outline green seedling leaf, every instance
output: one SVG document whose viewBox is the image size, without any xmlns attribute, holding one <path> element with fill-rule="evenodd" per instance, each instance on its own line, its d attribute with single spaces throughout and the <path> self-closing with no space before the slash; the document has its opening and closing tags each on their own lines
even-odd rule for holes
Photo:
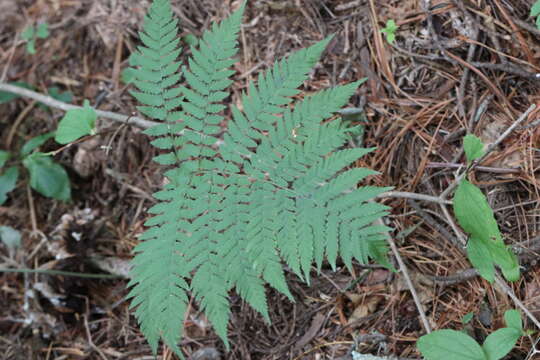
<svg viewBox="0 0 540 360">
<path fill-rule="evenodd" d="M 463 324 L 468 324 L 472 319 L 474 315 L 474 313 L 472 312 L 467 313 L 463 318 L 462 321 Z"/>
<path fill-rule="evenodd" d="M 0 150 L 0 169 L 1 169 L 10 157 L 10 153 L 6 151 Z"/>
<path fill-rule="evenodd" d="M 93 108 L 90 107 L 88 100 L 85 101 L 82 109 L 77 109 L 69 110 L 59 123 L 58 128 L 56 132 L 55 141 L 61 144 L 66 144 L 76 140 L 84 136 L 95 134 L 95 122 L 97 118 L 97 115 Z"/>
<path fill-rule="evenodd" d="M 460 182 L 456 190 L 453 201 L 455 214 L 460 225 L 465 231 L 475 237 L 482 238 L 490 238 L 501 239 L 501 235 L 492 211 L 485 197 L 479 188 L 469 182 L 465 179 Z"/>
<path fill-rule="evenodd" d="M 468 164 L 484 155 L 485 151 L 484 150 L 484 145 L 480 139 L 474 135 L 470 134 L 463 137 L 463 145 Z"/>
<path fill-rule="evenodd" d="M 21 38 L 24 40 L 28 41 L 34 38 L 35 32 L 34 26 L 30 25 L 26 27 L 21 34 Z"/>
<path fill-rule="evenodd" d="M 534 17 L 540 15 L 540 0 L 537 0 L 533 5 L 531 8 L 530 15 L 532 17 Z"/>
<path fill-rule="evenodd" d="M 32 55 L 36 53 L 35 44 L 36 39 L 39 38 L 43 39 L 49 36 L 48 23 L 42 23 L 35 28 L 31 25 L 25 28 L 21 34 L 21 38 L 27 41 L 26 46 L 27 52 Z"/>
<path fill-rule="evenodd" d="M 16 94 L 15 94 L 5 91 L 0 91 L 0 104 L 2 104 L 8 102 L 17 98 L 21 96 Z M 23 82 L 12 82 L 8 84 L 21 87 L 28 89 L 33 89 L 33 87 L 27 83 Z"/>
<path fill-rule="evenodd" d="M 519 263 L 516 255 L 512 252 L 510 247 L 506 246 L 502 240 L 501 241 L 490 242 L 490 250 L 493 255 L 493 259 L 496 264 L 500 266 L 504 276 L 508 281 L 514 282 L 519 280 L 520 274 Z"/>
<path fill-rule="evenodd" d="M 483 240 L 479 239 L 480 238 L 471 237 L 467 245 L 467 255 L 469 260 L 472 264 L 478 271 L 482 277 L 491 283 L 494 283 L 495 271 L 493 259 L 488 247 L 486 245 Z"/>
<path fill-rule="evenodd" d="M 49 36 L 48 24 L 46 23 L 42 23 L 37 26 L 36 35 L 37 38 L 45 39 L 46 38 Z"/>
<path fill-rule="evenodd" d="M 516 281 L 519 277 L 519 265 L 516 257 L 504 243 L 492 210 L 489 205 L 485 197 L 479 188 L 464 179 L 460 183 L 457 188 L 454 197 L 453 203 L 454 211 L 460 225 L 471 237 L 467 249 L 468 255 L 470 260 L 479 271 L 482 277 L 491 282 L 494 280 L 493 263 L 499 265 L 506 279 L 510 281 Z"/>
<path fill-rule="evenodd" d="M 26 47 L 28 53 L 32 55 L 34 55 L 36 53 L 35 44 L 35 39 L 32 39 L 28 41 Z"/>
<path fill-rule="evenodd" d="M 8 226 L 0 226 L 0 240 L 6 245 L 10 252 L 11 252 L 20 247 L 21 243 L 21 236 L 20 232 Z"/>
<path fill-rule="evenodd" d="M 489 335 L 482 346 L 486 355 L 487 360 L 497 360 L 501 359 L 509 353 L 515 345 L 518 339 L 521 337 L 522 333 L 521 331 L 514 328 L 507 327 L 499 329 Z"/>
<path fill-rule="evenodd" d="M 34 153 L 23 159 L 23 164 L 28 170 L 30 174 L 30 186 L 44 196 L 64 201 L 69 201 L 71 197 L 69 178 L 64 168 L 60 165 L 54 162 L 50 157 L 45 155 L 42 153 Z"/>
<path fill-rule="evenodd" d="M 386 34 L 386 39 L 391 45 L 395 40 L 395 34 L 398 28 L 398 27 L 393 19 L 388 19 L 390 20 L 387 20 L 385 28 L 384 28 L 380 31 Z"/>
<path fill-rule="evenodd" d="M 417 343 L 417 347 L 426 360 L 488 360 L 479 344 L 470 336 L 458 331 L 447 329 L 435 331 L 427 335 L 422 336 Z"/>
<path fill-rule="evenodd" d="M 133 82 L 135 80 L 136 76 L 136 69 L 135 69 L 131 67 L 128 67 L 123 70 L 122 71 L 120 76 L 121 80 L 124 84 L 129 84 Z"/>
<path fill-rule="evenodd" d="M 45 143 L 46 141 L 55 136 L 55 132 L 50 132 L 35 137 L 26 142 L 23 146 L 20 151 L 20 156 L 24 157 L 28 155 L 35 149 Z"/>
<path fill-rule="evenodd" d="M 18 167 L 8 167 L 0 177 L 0 206 L 7 200 L 7 194 L 12 191 L 15 187 L 19 174 Z"/>
<path fill-rule="evenodd" d="M 521 316 L 518 310 L 512 309 L 511 310 L 507 310 L 504 315 L 505 322 L 508 328 L 513 328 L 520 331 L 521 332 L 523 332 L 523 326 Z"/>
</svg>

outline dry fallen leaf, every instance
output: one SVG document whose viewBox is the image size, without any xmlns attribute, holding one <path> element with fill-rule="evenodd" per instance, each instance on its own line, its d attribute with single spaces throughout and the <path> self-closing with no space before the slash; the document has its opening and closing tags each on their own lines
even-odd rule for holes
<svg viewBox="0 0 540 360">
<path fill-rule="evenodd" d="M 370 296 L 357 303 L 355 307 L 353 312 L 349 318 L 347 323 L 350 324 L 371 314 L 375 312 L 379 304 L 384 299 L 380 296 Z"/>
</svg>

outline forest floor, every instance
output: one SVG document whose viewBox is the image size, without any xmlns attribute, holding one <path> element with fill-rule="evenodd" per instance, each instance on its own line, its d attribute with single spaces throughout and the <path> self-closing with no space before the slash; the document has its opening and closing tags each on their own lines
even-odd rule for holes
<svg viewBox="0 0 540 360">
<path fill-rule="evenodd" d="M 533 104 L 539 104 L 540 34 L 529 15 L 533 0 L 249 0 L 244 18 L 234 87 L 230 101 L 236 103 L 249 81 L 279 58 L 334 33 L 332 41 L 304 87 L 306 93 L 368 77 L 348 106 L 363 109 L 365 130 L 361 145 L 378 148 L 356 164 L 381 172 L 369 180 L 370 185 L 393 186 L 395 190 L 438 197 L 454 180 L 456 171 L 464 162 L 462 137 L 473 132 L 486 143 L 492 143 Z M 151 195 L 162 186 L 162 170 L 151 159 L 157 153 L 139 127 L 98 119 L 99 136 L 59 151 L 54 159 L 68 170 L 74 200 L 69 203 L 48 199 L 28 189 L 28 176 L 22 176 L 6 203 L 0 206 L 0 224 L 22 232 L 22 246 L 12 251 L 0 244 L 0 266 L 123 275 L 154 200 Z M 191 360 L 352 359 L 352 352 L 377 356 L 369 359 L 419 359 L 415 343 L 427 331 L 404 277 L 376 265 L 355 265 L 352 273 L 342 266 L 336 273 L 327 268 L 307 286 L 291 272 L 287 278 L 296 303 L 268 289 L 271 325 L 234 295 L 229 333 L 231 349 L 227 352 L 204 316 L 193 305 L 186 319 L 182 349 Z M 74 105 L 88 98 L 93 107 L 129 115 L 135 111 L 135 104 L 120 76 L 134 47 L 148 0 L 0 0 L 0 82 L 28 82 L 40 93 L 49 93 L 52 86 L 72 93 Z M 152 359 L 151 352 L 128 306 L 125 278 L 99 279 L 54 275 L 5 273 L 0 275 L 0 359 Z M 503 325 L 503 311 L 516 307 L 508 292 L 476 276 L 441 205 L 435 202 L 393 197 L 380 200 L 393 209 L 387 219 L 430 328 L 464 329 L 480 340 Z M 505 239 L 520 256 L 522 275 L 510 288 L 532 314 L 540 318 L 540 267 L 537 260 L 540 247 L 540 128 L 536 109 L 502 142 L 472 174 L 473 181 L 487 196 Z M 0 105 L 0 149 L 16 153 L 27 140 L 55 129 L 64 112 L 38 106 L 33 99 L 21 98 Z M 240 4 L 237 0 L 173 0 L 174 9 L 181 21 L 182 35 L 199 35 L 215 20 L 222 19 Z M 36 41 L 37 55 L 28 55 L 20 35 L 27 24 L 50 23 L 50 36 Z M 507 359 L 540 359 L 531 353 L 539 331 L 524 317 L 525 327 L 535 332 L 521 338 Z M 397 23 L 396 40 L 391 45 L 381 31 L 390 18 Z M 41 147 L 42 152 L 59 149 L 52 139 Z M 160 347 L 160 359 L 174 359 L 172 352 Z M 475 314 L 467 326 L 462 323 L 465 314 Z"/>
</svg>

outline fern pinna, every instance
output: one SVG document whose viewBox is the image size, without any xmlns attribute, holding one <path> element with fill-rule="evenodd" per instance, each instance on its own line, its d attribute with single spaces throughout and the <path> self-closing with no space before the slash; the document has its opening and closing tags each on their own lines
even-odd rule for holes
<svg viewBox="0 0 540 360">
<path fill-rule="evenodd" d="M 292 299 L 285 278 L 282 263 L 286 263 L 298 276 L 308 282 L 312 263 L 320 270 L 325 258 L 335 270 L 338 254 L 350 269 L 353 258 L 365 264 L 370 256 L 381 262 L 385 262 L 385 226 L 376 226 L 372 223 L 386 213 L 386 206 L 368 201 L 387 189 L 374 187 L 355 188 L 361 179 L 376 172 L 362 168 L 344 169 L 373 149 L 341 149 L 349 132 L 339 120 L 323 122 L 345 105 L 361 82 L 356 82 L 317 93 L 289 106 L 330 39 L 326 39 L 281 60 L 258 77 L 257 85 L 249 83 L 247 93 L 242 96 L 242 108 L 231 106 L 232 115 L 222 141 L 218 141 L 225 108 L 221 103 L 229 94 L 230 78 L 238 49 L 237 42 L 244 5 L 220 24 L 214 24 L 191 49 L 192 56 L 183 68 L 176 60 L 180 52 L 176 21 L 173 17 L 169 0 L 154 0 L 146 17 L 140 37 L 143 43 L 129 60 L 137 69 L 134 96 L 142 105 L 139 112 L 163 122 L 145 132 L 156 137 L 151 144 L 164 151 L 153 160 L 170 167 L 165 173 L 169 183 L 153 196 L 160 202 L 148 211 L 155 215 L 144 224 L 149 228 L 139 237 L 142 241 L 135 249 L 129 295 L 142 331 L 156 354 L 160 338 L 180 356 L 179 341 L 190 292 L 227 346 L 227 326 L 230 314 L 229 293 L 233 289 L 268 321 L 265 283 Z"/>
</svg>

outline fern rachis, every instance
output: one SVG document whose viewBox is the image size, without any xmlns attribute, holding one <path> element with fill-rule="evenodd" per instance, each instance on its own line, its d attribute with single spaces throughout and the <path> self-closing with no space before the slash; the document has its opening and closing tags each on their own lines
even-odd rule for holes
<svg viewBox="0 0 540 360">
<path fill-rule="evenodd" d="M 147 134 L 156 137 L 151 143 L 164 152 L 153 160 L 170 167 L 165 173 L 169 183 L 153 196 L 160 202 L 148 211 L 155 215 L 145 223 L 147 228 L 136 248 L 129 295 L 142 331 L 155 352 L 160 338 L 181 356 L 178 344 L 190 292 L 226 344 L 230 307 L 228 296 L 233 289 L 269 322 L 265 291 L 265 283 L 291 298 L 281 263 L 286 263 L 301 278 L 309 282 L 312 263 L 320 270 L 325 257 L 334 269 L 338 255 L 351 267 L 353 258 L 365 263 L 371 257 L 384 262 L 384 228 L 371 224 L 386 213 L 386 206 L 368 201 L 387 189 L 371 187 L 356 188 L 358 181 L 375 172 L 367 169 L 345 169 L 372 149 L 337 150 L 345 143 L 348 131 L 339 120 L 324 122 L 347 103 L 361 82 L 325 90 L 305 98 L 290 108 L 290 103 L 328 43 L 327 39 L 294 53 L 258 76 L 257 86 L 251 81 L 242 97 L 243 110 L 231 105 L 232 118 L 228 122 L 222 145 L 216 148 L 225 107 L 221 102 L 227 98 L 237 51 L 237 38 L 244 6 L 219 24 L 214 24 L 191 49 L 192 56 L 183 68 L 176 60 L 179 54 L 177 28 L 168 0 L 154 0 L 140 34 L 143 44 L 131 58 L 132 65 L 137 67 L 134 95 L 142 105 L 138 108 L 142 113 L 163 123 L 148 130 Z"/>
</svg>

